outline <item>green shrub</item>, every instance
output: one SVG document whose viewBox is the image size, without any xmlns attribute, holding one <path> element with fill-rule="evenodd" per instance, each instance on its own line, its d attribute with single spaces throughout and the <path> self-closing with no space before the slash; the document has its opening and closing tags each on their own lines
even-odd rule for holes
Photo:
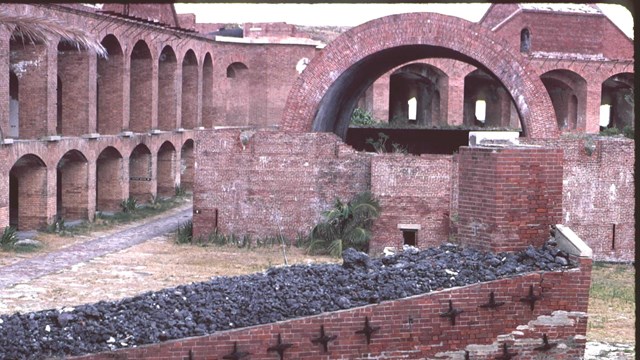
<svg viewBox="0 0 640 360">
<path fill-rule="evenodd" d="M 129 197 L 128 199 L 122 201 L 120 205 L 124 213 L 130 213 L 135 212 L 138 206 L 137 200 L 133 197 Z"/>
<path fill-rule="evenodd" d="M 175 186 L 175 196 L 185 196 L 186 194 L 186 189 L 180 185 L 179 184 Z"/>
<path fill-rule="evenodd" d="M 5 227 L 1 237 L 0 238 L 0 247 L 5 250 L 8 249 L 12 248 L 14 244 L 18 241 L 17 232 L 16 228 L 10 226 L 6 226 L 8 227 Z"/>
<path fill-rule="evenodd" d="M 360 108 L 356 108 L 352 113 L 350 121 L 350 125 L 367 127 L 365 126 L 371 126 L 377 123 L 377 121 L 373 117 L 371 113 L 364 110 Z"/>
<path fill-rule="evenodd" d="M 380 205 L 370 192 L 364 192 L 355 196 L 353 200 L 345 203 L 338 199 L 335 200 L 333 208 L 323 213 L 325 220 L 317 224 L 313 229 L 310 235 L 309 252 L 313 254 L 327 254 L 337 257 L 341 255 L 343 250 L 350 248 L 354 248 L 357 250 L 367 252 L 371 235 L 370 229 L 374 220 L 378 217 L 380 210 Z"/>
<path fill-rule="evenodd" d="M 193 225 L 192 220 L 189 220 L 180 225 L 176 233 L 176 243 L 181 244 L 183 244 L 192 243 L 193 239 Z"/>
</svg>

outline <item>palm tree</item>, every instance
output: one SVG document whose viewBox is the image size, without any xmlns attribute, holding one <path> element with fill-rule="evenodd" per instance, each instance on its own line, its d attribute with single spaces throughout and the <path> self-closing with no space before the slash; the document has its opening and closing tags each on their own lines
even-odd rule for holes
<svg viewBox="0 0 640 360">
<path fill-rule="evenodd" d="M 364 192 L 357 195 L 354 199 L 349 202 L 345 203 L 338 199 L 335 200 L 333 208 L 323 213 L 325 220 L 317 224 L 313 229 L 310 235 L 310 240 L 309 251 L 312 253 L 326 253 L 337 257 L 341 255 L 343 250 L 349 248 L 354 248 L 360 251 L 368 251 L 368 245 L 372 234 L 370 230 L 374 220 L 378 217 L 380 210 L 380 205 L 370 192 Z"/>
<path fill-rule="evenodd" d="M 94 53 L 101 57 L 106 58 L 108 53 L 102 44 L 85 31 L 71 27 L 59 20 L 23 14 L 17 15 L 8 14 L 8 13 L 0 9 L 0 25 L 6 29 L 12 34 L 11 38 L 15 40 L 20 39 L 24 42 L 49 44 L 51 35 L 59 38 L 63 41 L 73 44 L 79 49 L 84 49 Z M 0 126 L 0 142 L 4 140 L 3 132 Z"/>
<path fill-rule="evenodd" d="M 50 40 L 49 36 L 58 37 L 63 41 L 76 45 L 79 49 L 85 49 L 105 58 L 107 57 L 107 51 L 97 39 L 93 38 L 90 34 L 83 30 L 74 28 L 58 19 L 55 19 L 23 14 L 15 15 L 9 14 L 5 11 L 0 10 L 0 26 L 4 26 L 8 31 L 12 33 L 12 38 L 20 38 L 34 43 L 37 42 L 48 44 Z"/>
</svg>

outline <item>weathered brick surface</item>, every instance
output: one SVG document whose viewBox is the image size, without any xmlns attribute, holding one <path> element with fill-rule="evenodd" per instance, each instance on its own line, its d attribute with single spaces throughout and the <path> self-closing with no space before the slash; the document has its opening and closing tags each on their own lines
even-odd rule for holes
<svg viewBox="0 0 640 360">
<path fill-rule="evenodd" d="M 294 134 L 273 131 L 235 130 L 204 131 L 197 134 L 195 147 L 198 164 L 194 193 L 194 236 L 206 236 L 212 232 L 216 224 L 221 233 L 240 235 L 248 234 L 263 237 L 280 233 L 293 240 L 299 232 L 307 233 L 320 218 L 321 212 L 329 208 L 336 198 L 347 200 L 357 193 L 368 189 L 370 168 L 369 155 L 358 153 L 346 146 L 333 134 L 323 133 Z M 245 139 L 244 149 L 241 139 Z"/>
<path fill-rule="evenodd" d="M 635 146 L 633 139 L 598 137 L 592 139 L 568 138 L 561 141 L 547 142 L 534 141 L 548 147 L 560 148 L 564 151 L 563 198 L 563 213 L 562 222 L 576 232 L 594 250 L 594 259 L 612 261 L 633 261 L 635 252 L 635 219 L 634 215 L 635 203 L 635 188 L 633 167 Z"/>
<path fill-rule="evenodd" d="M 402 248 L 403 243 L 402 230 L 397 228 L 399 224 L 419 225 L 420 229 L 417 233 L 417 246 L 424 248 L 441 244 L 449 236 L 448 219 L 450 205 L 451 173 L 452 175 L 451 156 L 445 155 L 435 155 L 411 156 L 388 154 L 383 155 L 379 154 L 371 158 L 371 191 L 380 202 L 382 211 L 373 228 L 374 236 L 370 252 L 377 253 L 387 246 Z"/>
<path fill-rule="evenodd" d="M 515 251 L 525 248 L 529 245 L 540 246 L 548 239 L 551 226 L 562 222 L 562 181 L 563 177 L 562 154 L 561 149 L 521 147 L 504 148 L 486 147 L 460 147 L 458 198 L 458 240 L 465 245 L 498 252 L 503 251 Z"/>
<path fill-rule="evenodd" d="M 550 315 L 557 310 L 586 312 L 591 270 L 591 259 L 581 259 L 581 268 L 563 272 L 549 272 L 533 273 L 512 278 L 465 286 L 358 308 L 241 329 L 221 332 L 206 336 L 178 340 L 142 347 L 80 357 L 77 359 L 111 359 L 118 356 L 128 359 L 184 359 L 191 351 L 194 358 L 218 359 L 232 352 L 234 341 L 238 346 L 238 350 L 251 352 L 251 359 L 273 359 L 276 354 L 265 351 L 269 347 L 275 345 L 279 333 L 282 337 L 282 342 L 294 345 L 285 352 L 285 358 L 304 359 L 397 359 L 401 358 L 416 359 L 433 358 L 438 353 L 449 351 L 462 351 L 469 344 L 493 344 L 498 336 L 507 333 L 544 315 Z M 586 334 L 586 321 L 582 320 L 567 332 L 561 325 L 545 327 L 552 341 Z M 329 343 L 329 354 L 323 354 L 321 345 L 312 345 L 311 339 L 318 337 L 321 324 L 328 335 L 337 335 L 336 340 Z M 372 335 L 372 342 L 367 345 L 364 335 L 354 333 L 363 328 L 365 316 L 369 317 L 371 325 L 380 329 Z M 456 320 L 456 325 L 452 326 L 447 318 L 440 317 L 441 313 L 447 311 L 449 299 L 455 308 L 463 310 Z M 536 303 L 534 310 L 519 300 L 527 295 L 532 284 L 536 295 L 542 295 L 542 299 Z M 560 356 L 574 354 L 580 359 L 584 352 L 584 341 L 562 351 L 554 352 Z M 478 306 L 487 302 L 491 291 L 495 293 L 497 301 L 504 301 L 505 305 L 496 310 L 485 309 Z M 491 359 L 502 353 L 496 349 Z"/>
</svg>

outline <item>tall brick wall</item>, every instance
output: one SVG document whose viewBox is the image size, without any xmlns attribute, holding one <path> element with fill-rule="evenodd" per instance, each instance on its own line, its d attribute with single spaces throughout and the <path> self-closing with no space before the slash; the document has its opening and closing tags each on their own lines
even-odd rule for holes
<svg viewBox="0 0 640 360">
<path fill-rule="evenodd" d="M 458 239 L 462 244 L 496 252 L 505 251 L 515 251 L 525 248 L 529 245 L 540 246 L 549 238 L 550 226 L 562 223 L 562 182 L 563 166 L 562 149 L 521 147 L 515 148 L 477 148 L 461 147 L 459 160 L 458 231 Z"/>
<path fill-rule="evenodd" d="M 240 235 L 248 234 L 261 237 L 277 235 L 281 231 L 284 236 L 294 240 L 298 232 L 307 233 L 320 218 L 321 212 L 330 208 L 336 198 L 347 200 L 356 194 L 369 189 L 370 164 L 369 155 L 358 153 L 341 142 L 334 134 L 326 133 L 293 134 L 286 132 L 229 129 L 197 132 L 195 143 L 197 166 L 194 193 L 194 236 L 208 236 L 217 224 L 220 233 Z M 244 149 L 241 139 L 245 139 Z"/>
<path fill-rule="evenodd" d="M 610 261 L 634 261 L 635 251 L 635 184 L 634 179 L 635 141 L 623 138 L 597 137 L 593 138 L 565 138 L 560 141 L 532 142 L 561 149 L 564 153 L 563 198 L 563 215 L 561 223 L 573 229 L 594 251 L 594 259 Z"/>
<path fill-rule="evenodd" d="M 368 306 L 235 330 L 225 331 L 206 336 L 190 338 L 76 358 L 87 360 L 110 359 L 117 357 L 129 359 L 185 359 L 191 353 L 193 357 L 221 358 L 232 352 L 235 341 L 239 351 L 251 352 L 251 359 L 273 359 L 278 355 L 265 351 L 268 347 L 276 345 L 277 337 L 281 333 L 282 341 L 293 345 L 285 351 L 285 358 L 298 359 L 338 358 L 345 359 L 418 359 L 431 358 L 449 351 L 457 351 L 461 355 L 469 344 L 470 358 L 495 358 L 503 353 L 496 343 L 497 337 L 515 330 L 520 325 L 533 324 L 540 316 L 549 315 L 558 310 L 573 312 L 573 317 L 586 312 L 591 270 L 591 258 L 582 258 L 579 269 L 562 272 L 548 272 L 532 273 L 511 278 L 450 289 Z M 584 352 L 586 321 L 582 319 L 565 330 L 562 322 L 547 321 L 537 330 L 530 326 L 527 331 L 530 340 L 514 347 L 515 351 L 531 351 L 532 344 L 542 345 L 542 330 L 546 329 L 552 342 L 562 341 L 569 345 L 551 353 L 554 359 L 569 355 L 581 358 Z M 329 354 L 323 354 L 322 346 L 312 344 L 310 340 L 319 336 L 321 324 L 329 336 L 338 336 L 328 344 Z M 381 328 L 371 336 L 371 343 L 367 345 L 364 335 L 354 333 L 363 328 L 365 317 L 369 317 L 372 326 Z M 448 301 L 452 301 L 453 306 L 464 311 L 457 317 L 455 326 L 439 315 L 448 310 Z M 543 295 L 533 310 L 519 299 L 527 296 L 531 285 L 536 295 Z M 480 308 L 479 305 L 487 303 L 491 291 L 495 293 L 496 301 L 504 301 L 506 305 L 494 310 Z M 478 345 L 493 345 L 493 350 L 479 349 Z M 488 352 L 491 357 L 477 357 L 476 353 L 486 356 Z"/>
<path fill-rule="evenodd" d="M 412 225 L 407 228 L 421 227 L 416 233 L 417 246 L 422 248 L 436 246 L 448 240 L 449 230 L 448 226 L 450 207 L 451 177 L 453 172 L 450 155 L 435 155 L 409 156 L 398 154 L 381 154 L 371 157 L 371 191 L 379 201 L 381 206 L 381 213 L 374 226 L 373 231 L 374 237 L 371 242 L 370 252 L 378 253 L 386 246 L 401 248 L 404 242 L 402 232 L 398 225 Z"/>
</svg>

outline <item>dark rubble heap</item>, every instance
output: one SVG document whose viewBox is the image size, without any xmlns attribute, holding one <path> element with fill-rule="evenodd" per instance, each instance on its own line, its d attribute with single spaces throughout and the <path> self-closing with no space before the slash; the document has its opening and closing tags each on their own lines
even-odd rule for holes
<svg viewBox="0 0 640 360">
<path fill-rule="evenodd" d="M 531 247 L 522 252 L 493 254 L 448 244 L 420 251 L 412 247 L 399 254 L 375 259 L 353 250 L 344 251 L 342 266 L 336 264 L 318 265 L 299 265 L 269 269 L 263 273 L 232 277 L 218 277 L 206 282 L 195 283 L 143 294 L 113 302 L 102 302 L 78 306 L 73 309 L 53 310 L 0 316 L 0 358 L 13 359 L 34 359 L 46 356 L 79 355 L 160 342 L 172 339 L 203 335 L 221 331 L 344 309 L 425 293 L 436 290 L 498 279 L 539 270 L 559 270 L 574 266 L 566 254 L 554 247 L 546 245 L 539 249 Z"/>
</svg>

